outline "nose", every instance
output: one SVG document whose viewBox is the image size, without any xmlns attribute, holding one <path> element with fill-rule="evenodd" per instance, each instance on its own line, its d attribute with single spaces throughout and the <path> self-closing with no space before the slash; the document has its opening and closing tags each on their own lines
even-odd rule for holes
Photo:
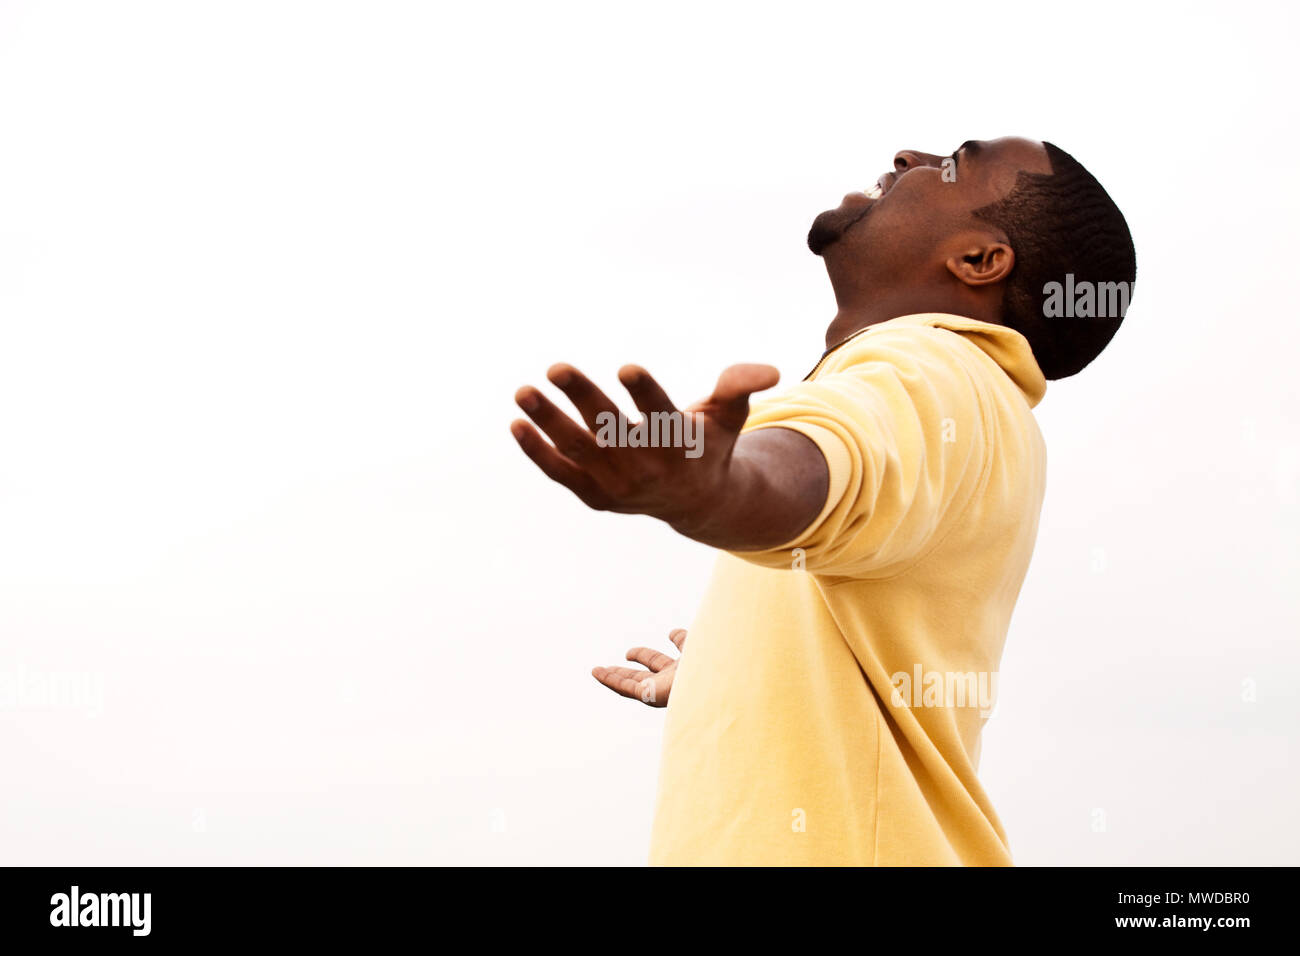
<svg viewBox="0 0 1300 956">
<path fill-rule="evenodd" d="M 935 155 L 913 150 L 901 150 L 894 156 L 894 163 L 895 171 L 900 175 L 913 168 L 924 166 L 941 167 L 942 157 Z"/>
</svg>

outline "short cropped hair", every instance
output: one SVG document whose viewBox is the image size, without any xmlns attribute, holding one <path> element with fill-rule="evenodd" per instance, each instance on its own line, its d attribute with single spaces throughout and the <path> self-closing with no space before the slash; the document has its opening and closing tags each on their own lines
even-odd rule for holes
<svg viewBox="0 0 1300 956">
<path fill-rule="evenodd" d="M 1135 249 L 1124 215 L 1097 180 L 1074 158 L 1051 143 L 1043 143 L 1052 166 L 1051 175 L 1020 170 L 1013 190 L 999 202 L 977 209 L 974 215 L 1000 228 L 1007 236 L 1016 258 L 1004 293 L 1002 322 L 1025 336 L 1047 380 L 1071 376 L 1086 367 L 1107 345 L 1118 330 L 1132 294 L 1136 271 Z"/>
</svg>

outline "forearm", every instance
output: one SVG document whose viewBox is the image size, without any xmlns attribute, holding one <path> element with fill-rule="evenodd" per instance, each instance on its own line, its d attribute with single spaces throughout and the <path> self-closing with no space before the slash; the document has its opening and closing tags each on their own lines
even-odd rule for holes
<svg viewBox="0 0 1300 956">
<path fill-rule="evenodd" d="M 829 473 L 822 453 L 813 441 L 794 429 L 775 427 L 754 430 L 740 436 L 734 447 L 722 489 L 697 513 L 669 523 L 681 534 L 719 549 L 743 551 L 764 550 L 795 539 L 822 511 L 829 489 Z"/>
</svg>

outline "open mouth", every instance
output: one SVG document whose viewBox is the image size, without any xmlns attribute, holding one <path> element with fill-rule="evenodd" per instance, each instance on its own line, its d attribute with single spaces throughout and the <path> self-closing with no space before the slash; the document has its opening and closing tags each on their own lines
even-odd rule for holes
<svg viewBox="0 0 1300 956">
<path fill-rule="evenodd" d="M 887 172 L 879 177 L 872 187 L 864 191 L 865 195 L 870 199 L 877 200 L 881 198 L 889 191 L 899 178 L 897 173 L 893 173 Z"/>
</svg>

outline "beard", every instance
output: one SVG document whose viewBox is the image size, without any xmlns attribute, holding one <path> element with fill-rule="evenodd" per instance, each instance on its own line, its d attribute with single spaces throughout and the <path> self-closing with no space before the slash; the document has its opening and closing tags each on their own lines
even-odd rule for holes
<svg viewBox="0 0 1300 956">
<path fill-rule="evenodd" d="M 848 229 L 865 217 L 874 206 L 868 206 L 864 208 L 837 208 L 820 213 L 814 220 L 807 237 L 807 245 L 812 253 L 819 256 L 828 248 L 840 239 Z"/>
</svg>

